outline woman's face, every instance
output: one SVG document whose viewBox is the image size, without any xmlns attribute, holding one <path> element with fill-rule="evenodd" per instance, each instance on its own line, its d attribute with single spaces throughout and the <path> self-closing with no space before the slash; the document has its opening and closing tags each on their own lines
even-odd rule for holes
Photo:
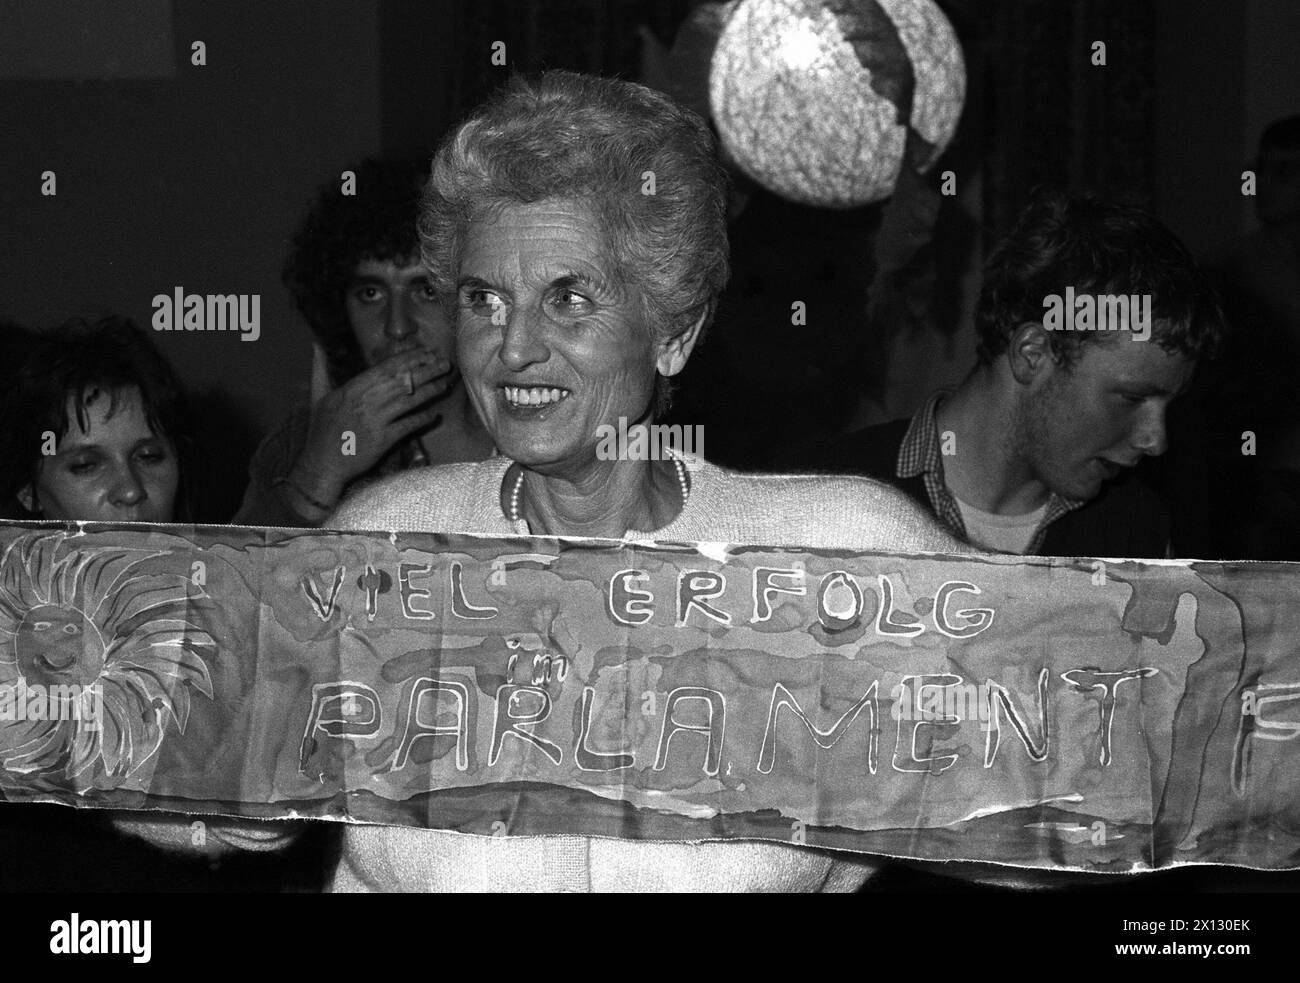
<svg viewBox="0 0 1300 983">
<path fill-rule="evenodd" d="M 152 432 L 147 421 L 137 387 L 118 390 L 114 401 L 106 391 L 99 391 L 85 407 L 86 429 L 80 428 L 72 398 L 67 406 L 68 431 L 58 442 L 55 455 L 42 457 L 34 485 L 28 486 L 20 496 L 28 510 L 36 511 L 49 520 L 170 522 L 172 518 L 179 477 L 177 457 L 171 441 Z"/>
<path fill-rule="evenodd" d="M 545 470 L 585 465 L 594 459 L 600 425 L 638 422 L 647 415 L 653 396 L 656 369 L 667 376 L 679 372 L 690 350 L 679 342 L 662 343 L 646 320 L 638 291 L 620 279 L 596 219 L 582 205 L 562 199 L 508 206 L 492 218 L 472 223 L 466 235 L 458 277 L 457 343 L 459 364 L 477 410 L 501 452 L 524 465 Z"/>
</svg>

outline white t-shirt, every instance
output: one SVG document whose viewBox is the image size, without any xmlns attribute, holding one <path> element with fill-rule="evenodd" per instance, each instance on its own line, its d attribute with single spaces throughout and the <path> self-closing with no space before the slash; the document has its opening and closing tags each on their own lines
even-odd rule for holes
<svg viewBox="0 0 1300 983">
<path fill-rule="evenodd" d="M 1047 510 L 1047 502 L 1034 511 L 1018 515 L 1000 515 L 983 511 L 968 504 L 954 496 L 964 522 L 969 540 L 976 545 L 1001 552 L 1024 555 Z"/>
</svg>

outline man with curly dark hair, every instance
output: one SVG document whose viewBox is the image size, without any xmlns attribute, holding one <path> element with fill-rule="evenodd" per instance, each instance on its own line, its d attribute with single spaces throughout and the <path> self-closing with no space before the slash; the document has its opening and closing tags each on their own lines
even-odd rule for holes
<svg viewBox="0 0 1300 983">
<path fill-rule="evenodd" d="M 282 278 L 312 331 L 321 382 L 311 405 L 297 406 L 283 425 L 265 439 L 250 464 L 250 482 L 235 524 L 301 527 L 321 525 L 345 492 L 382 476 L 414 466 L 486 459 L 494 448 L 470 404 L 452 360 L 454 352 L 451 324 L 420 260 L 417 223 L 421 194 L 428 175 L 428 158 L 394 160 L 365 160 L 340 181 L 325 185 L 300 228 Z"/>
<path fill-rule="evenodd" d="M 1145 458 L 1163 454 L 1167 447 L 1166 412 L 1171 401 L 1188 388 L 1197 360 L 1218 349 L 1223 319 L 1214 291 L 1185 248 L 1150 212 L 1090 195 L 1043 189 L 1036 193 L 1013 231 L 989 258 L 976 311 L 977 364 L 957 389 L 936 391 L 911 418 L 867 428 L 792 460 L 799 469 L 862 474 L 892 483 L 923 504 L 956 535 L 981 547 L 1014 554 L 1151 558 L 1170 556 L 1172 523 L 1167 507 L 1131 470 Z"/>
</svg>

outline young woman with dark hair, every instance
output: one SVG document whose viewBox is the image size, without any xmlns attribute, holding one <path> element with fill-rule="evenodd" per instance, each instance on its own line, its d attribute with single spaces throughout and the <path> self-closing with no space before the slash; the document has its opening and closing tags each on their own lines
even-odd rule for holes
<svg viewBox="0 0 1300 983">
<path fill-rule="evenodd" d="M 109 522 L 189 523 L 201 519 L 191 511 L 197 453 L 187 401 L 178 378 L 147 333 L 125 318 L 109 317 L 96 322 L 72 321 L 39 335 L 23 335 L 3 376 L 4 427 L 0 429 L 0 487 L 8 518 Z M 292 853 L 269 860 L 244 853 L 225 859 L 173 856 L 111 830 L 104 813 L 26 802 L 0 806 L 0 891 L 150 891 L 311 890 L 318 886 L 324 861 L 319 854 L 333 842 L 325 835 L 301 837 Z M 175 826 L 192 836 L 189 819 L 176 819 Z"/>
<path fill-rule="evenodd" d="M 0 450 L 0 485 L 6 505 L 22 517 L 66 520 L 167 522 L 192 521 L 191 504 L 196 454 L 189 410 L 177 376 L 144 331 L 125 318 L 111 317 L 92 323 L 74 320 L 34 338 L 5 392 L 6 424 Z"/>
</svg>

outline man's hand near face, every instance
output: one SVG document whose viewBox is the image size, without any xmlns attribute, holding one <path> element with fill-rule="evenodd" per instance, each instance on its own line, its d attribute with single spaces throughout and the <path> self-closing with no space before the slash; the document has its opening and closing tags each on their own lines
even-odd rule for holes
<svg viewBox="0 0 1300 983">
<path fill-rule="evenodd" d="M 309 497 L 307 503 L 319 509 L 334 506 L 349 484 L 375 467 L 393 448 L 436 423 L 440 415 L 437 403 L 455 384 L 456 374 L 448 360 L 425 350 L 404 352 L 387 358 L 325 395 L 313 410 L 306 444 L 289 473 L 288 487 Z M 347 448 L 355 452 L 345 454 L 345 436 L 349 432 L 355 436 Z"/>
</svg>

